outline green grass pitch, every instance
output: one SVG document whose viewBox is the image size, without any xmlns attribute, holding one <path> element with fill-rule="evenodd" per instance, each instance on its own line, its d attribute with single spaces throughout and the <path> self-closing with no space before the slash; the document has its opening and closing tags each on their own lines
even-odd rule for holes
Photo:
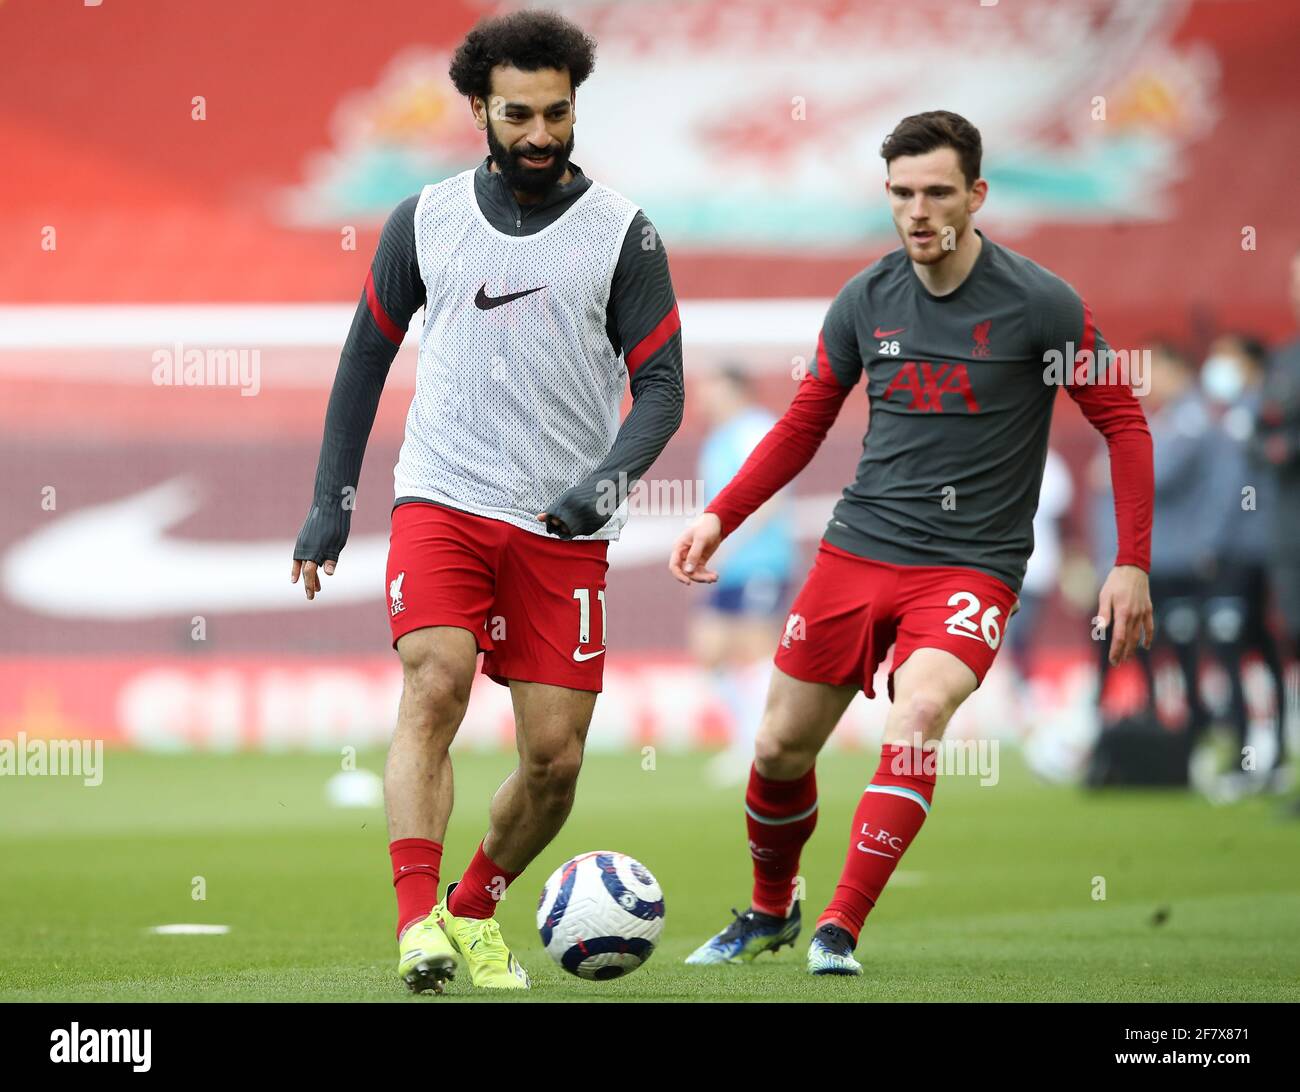
<svg viewBox="0 0 1300 1092">
<path fill-rule="evenodd" d="M 659 753 L 655 770 L 643 770 L 641 753 L 589 755 L 572 818 L 557 840 L 511 889 L 499 912 L 505 935 L 534 977 L 534 990 L 508 1001 L 845 1000 L 1187 1001 L 1300 1000 L 1300 821 L 1284 819 L 1276 798 L 1219 809 L 1190 794 L 1139 792 L 1097 795 L 1039 784 L 1004 747 L 1000 783 L 982 788 L 975 777 L 941 777 L 933 813 L 864 931 L 857 953 L 867 969 L 861 979 L 812 979 L 803 970 L 808 926 L 796 948 L 745 967 L 687 968 L 683 957 L 747 903 L 749 866 L 738 790 L 718 791 L 706 785 L 703 757 Z M 85 1000 L 365 1000 L 431 1004 L 503 998 L 474 991 L 462 973 L 444 997 L 411 998 L 395 976 L 394 905 L 382 810 L 331 808 L 323 791 L 339 760 L 319 755 L 168 756 L 109 751 L 102 786 L 89 789 L 73 778 L 0 778 L 0 1001 Z M 542 952 L 533 919 L 541 883 L 570 854 L 605 847 L 633 854 L 654 872 L 666 890 L 666 931 L 651 961 L 626 979 L 592 984 L 563 974 Z M 805 854 L 806 918 L 814 918 L 831 893 L 843 856 L 852 809 L 876 762 L 867 753 L 834 753 L 820 762 L 820 826 Z M 456 879 L 482 835 L 489 796 L 514 764 L 507 755 L 456 755 L 457 802 L 447 840 L 443 876 Z M 148 928 L 177 921 L 229 925 L 226 936 L 159 936 Z M 380 771 L 383 754 L 367 753 L 358 764 Z M 203 877 L 206 899 L 191 898 L 193 878 Z M 1098 876 L 1105 880 L 1105 901 L 1092 898 Z"/>
</svg>

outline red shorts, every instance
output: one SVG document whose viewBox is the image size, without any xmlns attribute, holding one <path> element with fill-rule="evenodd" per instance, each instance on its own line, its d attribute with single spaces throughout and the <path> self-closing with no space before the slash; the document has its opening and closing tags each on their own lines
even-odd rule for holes
<svg viewBox="0 0 1300 1092">
<path fill-rule="evenodd" d="M 567 541 L 436 504 L 406 502 L 393 509 L 386 579 L 393 644 L 410 631 L 431 626 L 454 626 L 470 630 L 483 654 L 482 672 L 498 682 L 529 681 L 599 692 L 602 686 L 606 622 L 605 607 L 606 541 Z"/>
<path fill-rule="evenodd" d="M 897 565 L 862 558 L 822 541 L 809 576 L 793 604 L 775 659 L 776 666 L 788 675 L 809 682 L 859 686 L 869 697 L 874 697 L 873 679 L 891 644 L 895 647 L 888 688 L 893 698 L 893 674 L 917 648 L 937 648 L 952 653 L 970 667 L 980 685 L 1000 645 L 1016 595 L 1005 583 L 983 572 L 959 567 Z"/>
</svg>

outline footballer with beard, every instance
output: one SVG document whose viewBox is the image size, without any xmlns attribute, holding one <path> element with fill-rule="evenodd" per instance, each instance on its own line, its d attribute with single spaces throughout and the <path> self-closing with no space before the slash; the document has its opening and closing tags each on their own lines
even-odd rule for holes
<svg viewBox="0 0 1300 1092">
<path fill-rule="evenodd" d="M 295 544 L 291 576 L 312 600 L 335 568 L 346 540 L 363 454 L 388 370 L 414 313 L 424 306 L 416 384 L 398 464 L 386 580 L 392 641 L 403 667 L 403 690 L 384 777 L 389 847 L 398 912 L 399 976 L 414 992 L 441 992 L 462 960 L 475 987 L 526 990 L 530 979 L 503 940 L 493 912 L 507 887 L 558 833 L 570 810 L 604 664 L 606 550 L 625 520 L 623 501 L 681 424 L 683 395 L 680 325 L 666 255 L 653 227 L 634 203 L 588 177 L 572 160 L 577 89 L 594 68 L 594 42 L 576 25 L 550 12 L 525 11 L 479 22 L 455 52 L 449 72 L 490 152 L 478 167 L 429 186 L 397 206 L 382 233 L 342 355 L 329 401 L 311 508 Z M 438 897 L 443 841 L 454 796 L 449 747 L 465 714 L 480 652 L 483 673 L 511 689 L 520 762 L 491 799 L 488 829 L 462 876 Z M 624 383 L 630 385 L 633 406 L 620 424 Z"/>
<path fill-rule="evenodd" d="M 1095 366 L 1109 353 L 1086 305 L 1069 285 L 1042 267 L 984 236 L 972 223 L 989 190 L 981 176 L 982 140 L 976 127 L 952 112 L 934 111 L 904 118 L 884 142 L 885 186 L 901 245 L 848 281 L 828 310 L 810 370 L 790 406 L 731 481 L 675 544 L 668 568 L 684 584 L 716 581 L 706 563 L 722 540 L 806 467 L 860 378 L 867 396 L 852 412 L 871 421 L 855 476 L 832 513 L 812 569 L 787 618 L 758 735 L 744 806 L 754 878 L 750 907 L 687 958 L 691 964 L 740 963 L 793 942 L 801 927 L 795 884 L 800 854 L 818 819 L 815 760 L 855 693 L 874 697 L 873 678 L 892 644 L 888 709 L 879 764 L 857 805 L 839 885 L 817 920 L 806 963 L 811 974 L 860 975 L 854 952 L 865 920 L 932 808 L 938 744 L 953 713 L 984 679 L 1004 636 L 1033 545 L 1032 532 L 1058 386 L 1065 388 L 1107 442 L 1118 527 L 1118 555 L 1101 591 L 1099 617 L 1111 631 L 1110 662 L 1123 662 L 1154 632 L 1148 578 L 1153 487 L 1152 445 L 1144 414 L 1128 383 Z"/>
</svg>

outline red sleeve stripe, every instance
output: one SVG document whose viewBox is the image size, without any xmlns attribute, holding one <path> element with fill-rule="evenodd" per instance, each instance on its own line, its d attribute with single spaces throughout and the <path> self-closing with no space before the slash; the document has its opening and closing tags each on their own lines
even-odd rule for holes
<svg viewBox="0 0 1300 1092">
<path fill-rule="evenodd" d="M 680 319 L 677 305 L 674 301 L 672 309 L 665 315 L 649 334 L 632 349 L 625 354 L 626 366 L 630 377 L 642 363 L 662 347 L 680 328 Z"/>
<path fill-rule="evenodd" d="M 1086 369 L 1090 366 L 1086 363 L 1080 364 L 1078 359 L 1079 355 L 1085 352 L 1091 354 L 1095 351 L 1096 339 L 1096 330 L 1089 306 L 1086 301 L 1081 301 L 1083 305 L 1083 326 L 1082 341 L 1076 354 L 1075 362 L 1076 368 L 1081 367 Z M 1080 381 L 1086 384 L 1089 380 L 1089 376 L 1094 372 L 1083 377 Z M 1078 376 L 1077 369 L 1074 377 Z"/>
<path fill-rule="evenodd" d="M 378 298 L 373 279 L 373 271 L 368 271 L 365 286 L 367 302 L 370 313 L 381 333 L 389 340 L 396 345 L 400 345 L 405 335 L 389 317 L 383 308 Z"/>
<path fill-rule="evenodd" d="M 822 382 L 835 387 L 840 386 L 838 378 L 835 374 L 827 353 L 824 340 L 824 331 L 819 331 L 816 352 L 817 367 L 816 372 L 816 378 Z"/>
</svg>

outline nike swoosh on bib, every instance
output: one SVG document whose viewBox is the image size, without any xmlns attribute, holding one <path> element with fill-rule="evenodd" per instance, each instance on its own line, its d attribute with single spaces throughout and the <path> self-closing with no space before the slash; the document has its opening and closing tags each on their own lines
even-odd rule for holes
<svg viewBox="0 0 1300 1092">
<path fill-rule="evenodd" d="M 893 330 L 883 331 L 877 326 L 874 331 L 874 336 L 877 338 L 885 338 L 904 332 L 906 328 L 898 328 Z"/>
<path fill-rule="evenodd" d="M 497 297 L 489 297 L 486 293 L 486 283 L 478 290 L 474 301 L 476 306 L 482 310 L 489 310 L 541 290 L 548 286 L 544 286 L 507 294 Z"/>
</svg>

